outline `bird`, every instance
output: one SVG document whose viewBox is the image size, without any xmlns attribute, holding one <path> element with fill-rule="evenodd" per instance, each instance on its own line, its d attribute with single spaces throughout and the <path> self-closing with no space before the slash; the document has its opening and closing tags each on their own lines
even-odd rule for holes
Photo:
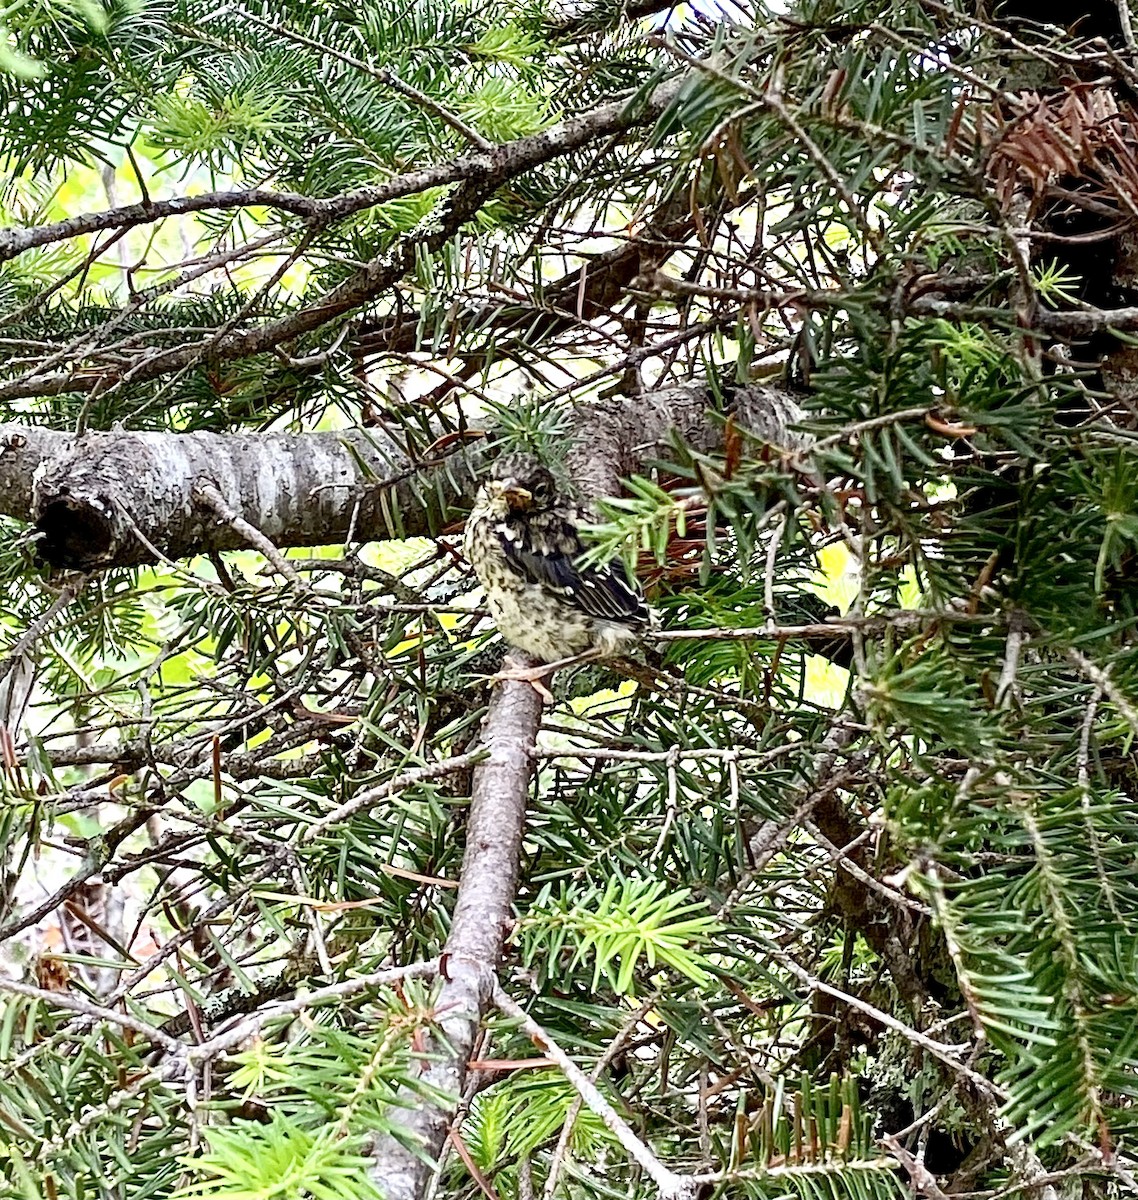
<svg viewBox="0 0 1138 1200">
<path fill-rule="evenodd" d="M 640 589 L 618 558 L 599 565 L 584 565 L 579 525 L 588 517 L 564 497 L 550 469 L 531 453 L 510 453 L 495 460 L 490 476 L 480 487 L 464 533 L 464 552 L 483 588 L 488 609 L 504 640 L 538 660 L 541 666 L 500 671 L 495 679 L 523 679 L 548 694 L 537 682 L 563 666 L 594 659 L 617 657 L 627 652 L 653 624 L 653 617 Z"/>
</svg>

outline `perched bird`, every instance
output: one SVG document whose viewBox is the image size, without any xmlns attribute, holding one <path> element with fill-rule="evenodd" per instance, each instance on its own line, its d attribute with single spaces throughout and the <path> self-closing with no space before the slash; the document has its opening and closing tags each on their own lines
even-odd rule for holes
<svg viewBox="0 0 1138 1200">
<path fill-rule="evenodd" d="M 483 587 L 491 615 L 506 641 L 543 662 L 543 667 L 505 672 L 500 677 L 536 681 L 559 667 L 575 661 L 617 656 L 629 649 L 650 625 L 651 614 L 639 589 L 618 559 L 600 566 L 583 566 L 580 561 L 584 549 L 577 528 L 584 516 L 559 496 L 552 472 L 531 455 L 511 454 L 497 459 L 490 478 L 482 484 L 466 526 L 464 550 Z"/>
</svg>

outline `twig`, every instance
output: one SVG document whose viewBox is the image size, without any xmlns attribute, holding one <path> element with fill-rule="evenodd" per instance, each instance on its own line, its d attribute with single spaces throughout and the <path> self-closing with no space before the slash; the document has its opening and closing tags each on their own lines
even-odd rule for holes
<svg viewBox="0 0 1138 1200">
<path fill-rule="evenodd" d="M 1014 612 L 1009 619 L 1009 629 L 1006 640 L 1005 655 L 995 692 L 995 708 L 1000 709 L 1006 708 L 1013 697 L 1020 660 L 1026 636 L 1021 614 Z"/>
<path fill-rule="evenodd" d="M 1115 896 L 1114 889 L 1102 855 L 1101 843 L 1093 820 L 1092 809 L 1093 802 L 1089 771 L 1090 741 L 1098 708 L 1103 692 L 1101 688 L 1096 689 L 1086 707 L 1081 729 L 1077 759 L 1077 780 L 1081 795 L 1081 804 L 1088 841 L 1099 882 L 1112 914 L 1119 923 L 1123 921 Z"/>
<path fill-rule="evenodd" d="M 99 1005 L 70 993 L 43 989 L 0 977 L 0 991 L 12 993 L 34 999 L 51 1007 L 66 1009 L 96 1021 L 108 1022 L 142 1035 L 149 1040 L 164 1047 L 169 1052 L 178 1056 L 185 1056 L 187 1049 L 182 1043 L 166 1034 L 156 1027 L 126 1013 Z"/>
<path fill-rule="evenodd" d="M 317 50 L 324 56 L 329 56 L 360 70 L 386 85 L 437 117 L 460 134 L 479 150 L 490 151 L 494 149 L 494 145 L 442 104 L 401 79 L 388 68 L 378 68 L 330 46 L 327 42 L 319 42 L 300 33 L 261 19 L 247 10 L 243 14 L 247 20 L 284 38 Z"/>
<path fill-rule="evenodd" d="M 803 826 L 838 866 L 871 890 L 881 895 L 893 903 L 907 908 L 923 916 L 932 916 L 932 911 L 929 907 L 891 887 L 876 878 L 848 856 L 848 848 L 841 848 L 834 845 L 810 818 L 803 821 Z"/>
<path fill-rule="evenodd" d="M 666 803 L 666 816 L 656 844 L 648 860 L 649 868 L 653 867 L 666 846 L 669 835 L 678 815 L 678 782 L 676 770 L 680 755 L 680 747 L 674 747 L 667 752 L 666 763 L 667 794 Z"/>
<path fill-rule="evenodd" d="M 1072 646 L 1067 652 L 1067 657 L 1111 702 L 1130 726 L 1133 732 L 1138 733 L 1138 711 L 1131 702 L 1118 688 L 1111 677 L 1108 668 L 1100 667 Z"/>
<path fill-rule="evenodd" d="M 1077 780 L 1080 787 L 1085 792 L 1089 792 L 1089 772 L 1090 742 L 1099 703 L 1104 691 L 1100 688 L 1096 688 L 1086 707 L 1081 728 L 1077 760 Z"/>
<path fill-rule="evenodd" d="M 187 1048 L 175 1043 L 194 1062 L 204 1062 L 236 1047 L 255 1034 L 269 1022 L 285 1017 L 293 1016 L 317 1005 L 333 1000 L 339 1000 L 404 979 L 435 977 L 439 971 L 439 961 L 436 959 L 357 976 L 313 991 L 302 996 L 268 1005 L 243 1020 L 228 1030 L 198 1045 Z"/>
<path fill-rule="evenodd" d="M 879 1172 L 898 1169 L 898 1165 L 892 1158 L 879 1158 L 868 1160 L 857 1160 L 846 1162 L 794 1163 L 702 1173 L 688 1177 L 693 1183 L 700 1187 L 729 1182 L 776 1180 L 784 1178 L 820 1177 L 835 1176 L 855 1172 Z M 841 1194 L 846 1188 L 825 1189 L 830 1194 Z"/>
<path fill-rule="evenodd" d="M 914 1194 L 926 1197 L 930 1200 L 950 1200 L 940 1187 L 935 1177 L 924 1164 L 923 1157 L 914 1156 L 903 1146 L 897 1137 L 887 1134 L 880 1139 L 908 1175 Z"/>
<path fill-rule="evenodd" d="M 464 770 L 481 762 L 488 757 L 488 746 L 479 746 L 475 750 L 405 772 L 395 779 L 361 792 L 332 810 L 317 821 L 303 828 L 297 839 L 298 844 L 307 844 L 357 812 L 372 806 L 377 800 L 384 799 L 410 786 Z"/>
<path fill-rule="evenodd" d="M 777 618 L 774 587 L 777 558 L 786 528 L 787 520 L 785 513 L 781 513 L 771 534 L 767 550 L 764 578 L 764 608 L 767 622 L 772 628 L 776 627 Z"/>
<path fill-rule="evenodd" d="M 561 1167 L 569 1148 L 569 1144 L 577 1117 L 585 1102 L 579 1094 L 567 1112 L 559 1138 L 550 1160 L 542 1200 L 553 1200 Z M 631 1015 L 608 1045 L 589 1075 L 590 1082 L 595 1083 L 606 1068 L 622 1050 L 640 1022 L 658 1002 L 658 995 L 652 995 Z"/>
<path fill-rule="evenodd" d="M 1120 26 L 1127 49 L 1132 56 L 1138 54 L 1138 44 L 1136 44 L 1135 35 L 1133 30 L 1129 5 L 1129 0 L 1115 0 Z"/>
<path fill-rule="evenodd" d="M 675 753 L 674 749 L 659 751 L 607 748 L 567 748 L 563 749 L 538 749 L 534 757 L 546 760 L 573 759 L 626 762 L 668 762 Z M 790 742 L 764 751 L 739 748 L 709 747 L 689 747 L 679 748 L 678 759 L 725 761 L 732 765 L 742 761 L 770 761 L 802 749 L 802 744 Z"/>
<path fill-rule="evenodd" d="M 193 499 L 211 512 L 222 522 L 228 525 L 237 532 L 253 547 L 262 553 L 279 573 L 298 589 L 307 590 L 306 584 L 269 538 L 228 504 L 218 488 L 210 481 L 202 479 L 195 484 L 192 490 Z"/>
<path fill-rule="evenodd" d="M 25 651 L 34 644 L 60 611 L 81 594 L 90 578 L 86 573 L 63 586 L 56 598 L 44 613 L 39 616 L 15 642 L 0 661 L 0 683 L 12 671 Z"/>
<path fill-rule="evenodd" d="M 1002 1088 L 960 1060 L 953 1046 L 938 1042 L 858 997 L 834 987 L 812 974 L 775 946 L 769 944 L 765 949 L 772 958 L 809 988 L 835 998 L 865 1014 L 882 1026 L 895 1032 L 935 1057 L 956 1073 L 967 1079 L 984 1093 L 998 1098 L 1002 1101 L 1006 1098 Z"/>
<path fill-rule="evenodd" d="M 602 1122 L 626 1151 L 651 1177 L 658 1187 L 662 1200 L 694 1200 L 699 1188 L 690 1178 L 679 1175 L 664 1166 L 604 1097 L 594 1084 L 553 1040 L 549 1034 L 495 982 L 492 993 L 493 1002 L 506 1015 L 518 1021 L 523 1029 L 556 1063 L 587 1106 Z"/>
<path fill-rule="evenodd" d="M 969 624 L 1000 626 L 1008 620 L 1003 613 L 971 613 L 954 610 L 893 610 L 866 616 L 849 616 L 820 623 L 797 625 L 768 625 L 753 627 L 717 627 L 705 629 L 675 629 L 646 634 L 646 638 L 661 642 L 705 640 L 784 640 L 834 638 L 853 635 L 854 631 L 877 632 L 890 628 L 916 628 L 935 623 Z"/>
</svg>

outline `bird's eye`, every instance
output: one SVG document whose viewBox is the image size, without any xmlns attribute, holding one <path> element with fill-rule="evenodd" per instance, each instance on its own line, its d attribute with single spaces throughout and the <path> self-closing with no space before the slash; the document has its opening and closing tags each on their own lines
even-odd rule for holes
<svg viewBox="0 0 1138 1200">
<path fill-rule="evenodd" d="M 531 494 L 536 502 L 543 504 L 549 500 L 549 486 L 547 482 L 543 480 L 538 480 L 531 489 Z"/>
</svg>

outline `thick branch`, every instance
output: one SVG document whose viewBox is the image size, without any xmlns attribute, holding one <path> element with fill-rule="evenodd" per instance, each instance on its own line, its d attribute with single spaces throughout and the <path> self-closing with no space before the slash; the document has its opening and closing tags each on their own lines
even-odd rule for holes
<svg viewBox="0 0 1138 1200">
<path fill-rule="evenodd" d="M 278 547 L 317 545 L 436 533 L 470 504 L 483 452 L 469 446 L 442 457 L 409 458 L 402 444 L 378 429 L 312 433 L 184 434 L 114 431 L 75 435 L 11 424 L 0 426 L 0 513 L 35 523 L 42 535 L 40 554 L 53 565 L 88 569 L 153 561 L 157 553 L 174 560 L 245 544 L 231 522 L 221 522 L 194 498 L 199 482 L 209 481 L 230 508 Z M 712 450 L 722 442 L 722 422 L 710 412 L 707 387 L 694 385 L 581 406 L 576 415 L 578 435 L 569 467 L 588 497 L 617 493 L 620 477 L 640 470 L 646 460 L 660 453 L 667 434 L 675 428 L 697 449 Z M 737 423 L 775 441 L 784 441 L 794 401 L 772 388 L 739 388 L 732 400 Z"/>
<path fill-rule="evenodd" d="M 439 508 L 439 490 L 447 503 L 470 494 L 474 477 L 470 459 L 463 453 L 451 454 L 430 487 L 416 493 L 409 478 L 414 468 L 402 448 L 379 430 L 297 434 L 253 434 L 89 432 L 80 436 L 9 425 L 0 428 L 0 512 L 35 522 L 42 535 L 40 554 L 53 565 L 110 566 L 153 561 L 156 551 L 172 559 L 245 545 L 239 531 L 193 499 L 200 482 L 211 482 L 232 508 L 279 547 L 343 542 L 351 530 L 360 540 L 405 536 L 438 530 L 447 514 Z"/>
<path fill-rule="evenodd" d="M 444 980 L 434 1008 L 445 1040 L 435 1040 L 421 1077 L 422 1091 L 437 1090 L 456 1099 L 461 1094 L 480 1021 L 492 1002 L 496 968 L 510 924 L 535 744 L 543 700 L 528 683 L 504 682 L 495 692 L 486 719 L 483 740 L 490 757 L 475 769 L 465 854 L 451 930 L 439 968 Z M 380 1136 L 376 1142 L 370 1176 L 389 1200 L 419 1200 L 434 1169 L 394 1137 Z M 438 1159 L 453 1112 L 417 1095 L 407 1097 L 409 1108 L 394 1110 L 404 1136 L 419 1145 L 432 1161 Z"/>
</svg>

